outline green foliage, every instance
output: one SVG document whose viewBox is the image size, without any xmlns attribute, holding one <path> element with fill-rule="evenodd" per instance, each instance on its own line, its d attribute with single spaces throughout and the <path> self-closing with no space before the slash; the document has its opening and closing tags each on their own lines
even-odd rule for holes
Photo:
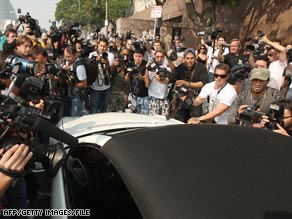
<svg viewBox="0 0 292 219">
<path fill-rule="evenodd" d="M 61 0 L 58 4 L 56 9 L 55 16 L 56 21 L 60 22 L 79 23 L 83 26 L 103 26 L 105 18 L 105 4 L 106 0 Z M 130 5 L 130 0 L 108 0 L 108 20 L 115 22 L 117 18 L 124 16 L 125 11 Z"/>
</svg>

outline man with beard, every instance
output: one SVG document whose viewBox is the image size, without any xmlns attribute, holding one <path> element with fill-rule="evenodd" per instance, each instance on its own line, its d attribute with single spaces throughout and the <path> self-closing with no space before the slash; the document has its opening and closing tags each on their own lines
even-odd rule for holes
<svg viewBox="0 0 292 219">
<path fill-rule="evenodd" d="M 245 110 L 250 108 L 256 111 L 267 115 L 270 111 L 270 104 L 274 102 L 278 102 L 284 99 L 281 95 L 280 91 L 276 89 L 267 86 L 269 82 L 270 74 L 270 70 L 263 68 L 256 68 L 251 71 L 250 82 L 251 80 L 251 88 L 240 93 L 238 97 L 234 101 L 230 109 L 230 114 L 228 120 L 228 124 L 240 124 L 240 119 Z M 261 118 L 253 118 L 253 121 L 247 125 L 254 127 L 260 127 L 260 122 Z"/>
<path fill-rule="evenodd" d="M 185 62 L 176 67 L 173 72 L 170 76 L 170 81 L 175 84 L 175 89 L 181 89 L 182 87 L 198 91 L 208 82 L 208 74 L 206 66 L 204 64 L 196 62 L 196 57 L 194 48 L 189 48 L 185 50 L 184 55 Z M 172 102 L 170 111 L 176 111 L 175 118 L 186 123 L 190 117 L 198 117 L 202 115 L 202 106 L 188 106 L 184 105 L 180 99 L 174 98 Z"/>
</svg>

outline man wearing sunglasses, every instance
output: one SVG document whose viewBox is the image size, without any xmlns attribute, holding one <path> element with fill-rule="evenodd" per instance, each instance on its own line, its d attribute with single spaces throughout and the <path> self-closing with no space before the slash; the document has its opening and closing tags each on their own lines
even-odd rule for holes
<svg viewBox="0 0 292 219">
<path fill-rule="evenodd" d="M 257 112 L 260 112 L 267 115 L 270 111 L 270 104 L 274 102 L 278 102 L 284 99 L 279 90 L 272 88 L 268 86 L 269 82 L 270 74 L 270 70 L 263 68 L 254 68 L 251 72 L 250 79 L 251 83 L 251 87 L 249 90 L 245 90 L 241 93 L 239 95 L 234 101 L 231 106 L 230 110 L 230 114 L 228 120 L 228 124 L 241 124 L 242 113 L 245 113 L 247 109 L 253 109 Z M 253 117 L 251 122 L 248 126 L 256 127 L 260 127 L 260 124 L 259 124 L 261 117 L 259 118 Z"/>
<path fill-rule="evenodd" d="M 208 109 L 208 113 L 202 116 L 198 117 L 193 117 L 188 120 L 188 124 L 196 124 L 203 123 L 206 121 L 210 121 L 214 122 L 218 124 L 227 124 L 228 117 L 229 113 L 229 108 L 234 100 L 237 96 L 236 92 L 232 85 L 230 85 L 227 81 L 229 77 L 229 65 L 222 63 L 216 66 L 214 75 L 215 81 L 205 84 L 200 93 L 193 102 L 192 106 L 198 106 L 208 99 L 209 105 Z"/>
<path fill-rule="evenodd" d="M 273 42 L 268 39 L 266 35 L 262 37 L 261 36 L 260 40 L 270 46 L 267 51 L 267 56 L 271 63 L 269 66 L 270 74 L 270 79 L 269 86 L 276 89 L 280 90 L 284 82 L 284 76 L 283 76 L 286 65 L 287 67 L 287 62 L 286 57 L 287 59 L 286 52 L 286 48 L 277 42 Z"/>
</svg>

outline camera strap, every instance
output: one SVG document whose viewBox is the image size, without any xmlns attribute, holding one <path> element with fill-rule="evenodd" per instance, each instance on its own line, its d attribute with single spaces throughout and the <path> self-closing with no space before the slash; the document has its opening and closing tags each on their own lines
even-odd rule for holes
<svg viewBox="0 0 292 219">
<path fill-rule="evenodd" d="M 197 62 L 195 62 L 195 65 L 191 72 L 190 77 L 189 76 L 188 80 L 190 83 L 192 79 L 193 79 L 197 69 Z"/>
<path fill-rule="evenodd" d="M 21 177 L 30 172 L 32 171 L 26 170 L 19 171 L 15 170 L 10 170 L 5 168 L 1 166 L 0 167 L 0 172 L 4 173 L 3 174 L 13 178 Z"/>
</svg>

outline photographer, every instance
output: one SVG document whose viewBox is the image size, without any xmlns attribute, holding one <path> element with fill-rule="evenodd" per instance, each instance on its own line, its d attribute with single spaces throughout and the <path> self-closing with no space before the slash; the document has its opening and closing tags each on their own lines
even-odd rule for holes
<svg viewBox="0 0 292 219">
<path fill-rule="evenodd" d="M 185 86 L 191 89 L 200 90 L 208 81 L 208 74 L 206 66 L 201 63 L 196 62 L 196 57 L 194 48 L 189 48 L 184 51 L 184 56 L 185 62 L 176 67 L 170 76 L 170 81 L 176 85 L 174 86 L 180 88 Z M 177 111 L 175 118 L 186 123 L 190 117 L 197 117 L 202 115 L 202 106 L 194 107 L 189 108 L 183 105 L 182 108 Z M 180 99 L 174 99 L 172 106 L 176 109 L 181 103 Z"/>
<path fill-rule="evenodd" d="M 129 65 L 129 54 L 130 50 L 126 49 L 122 49 L 118 56 L 115 60 L 113 65 L 110 69 L 112 91 L 110 99 L 108 108 L 109 112 L 124 112 L 125 110 L 126 105 L 129 93 L 127 84 L 125 83 L 124 79 L 128 65 Z"/>
<path fill-rule="evenodd" d="M 260 128 L 267 128 L 267 127 L 273 131 L 274 132 L 287 136 L 291 137 L 292 135 L 292 101 L 290 100 L 285 100 L 275 104 L 280 107 L 279 108 L 281 111 L 280 115 L 274 115 L 272 112 L 272 115 L 266 116 L 262 116 L 261 124 Z"/>
<path fill-rule="evenodd" d="M 61 66 L 67 73 L 71 79 L 67 81 L 68 85 L 68 89 L 67 93 L 70 100 L 69 102 L 70 106 L 68 106 L 68 103 L 64 103 L 64 107 L 66 107 L 63 112 L 69 112 L 69 116 L 73 117 L 80 116 L 81 116 L 82 111 L 85 101 L 84 90 L 87 86 L 87 82 L 86 71 L 85 66 L 82 64 L 77 66 L 76 68 L 76 72 L 73 72 L 74 68 L 74 64 L 79 60 L 78 55 L 78 54 L 75 48 L 71 46 L 67 46 L 64 50 L 64 54 L 65 62 Z"/>
<path fill-rule="evenodd" d="M 220 41 L 221 42 L 218 41 L 219 50 L 218 54 L 218 58 L 219 62 L 227 64 L 231 68 L 236 65 L 241 65 L 245 63 L 246 63 L 243 56 L 241 55 L 240 54 L 241 44 L 239 39 L 232 39 L 231 42 L 229 50 L 229 53 L 225 55 L 223 55 L 223 51 L 224 43 Z M 234 85 L 237 92 L 238 95 L 242 90 L 242 85 L 241 81 L 238 81 L 234 78 L 230 77 L 228 82 L 233 85 Z"/>
<path fill-rule="evenodd" d="M 285 47 L 280 44 L 276 42 L 273 42 L 268 39 L 266 35 L 265 35 L 260 38 L 260 40 L 270 46 L 272 46 L 267 50 L 267 54 L 270 61 L 271 62 L 269 66 L 270 74 L 270 79 L 269 86 L 274 88 L 280 90 L 283 84 L 284 80 L 284 76 L 283 76 L 286 65 L 287 67 L 287 62 L 286 57 L 287 59 L 286 52 L 287 52 Z"/>
<path fill-rule="evenodd" d="M 255 68 L 251 71 L 250 78 L 251 84 L 251 88 L 240 93 L 238 97 L 234 101 L 231 106 L 230 110 L 230 114 L 228 120 L 228 124 L 240 124 L 240 117 L 244 115 L 245 110 L 251 111 L 249 114 L 255 113 L 252 111 L 260 112 L 266 114 L 270 113 L 270 103 L 275 102 L 282 100 L 283 98 L 281 95 L 280 91 L 275 89 L 268 86 L 270 76 L 270 72 L 268 69 L 260 68 Z M 259 122 L 260 118 L 252 118 L 251 124 L 247 124 L 253 127 L 260 127 Z"/>
<path fill-rule="evenodd" d="M 111 88 L 109 72 L 109 68 L 113 65 L 114 59 L 114 55 L 106 50 L 108 50 L 108 42 L 105 38 L 101 38 L 98 44 L 97 50 L 89 54 L 89 58 L 93 58 L 95 57 L 97 64 L 98 71 L 98 75 L 96 81 L 91 85 L 90 86 L 90 114 L 96 113 L 101 112 L 99 113 L 107 112 L 107 111 L 109 100 L 111 93 Z"/>
<path fill-rule="evenodd" d="M 226 42 L 224 37 L 220 36 L 218 36 L 216 40 L 215 45 L 214 51 L 212 51 L 212 53 L 209 58 L 208 62 L 209 68 L 209 82 L 213 82 L 214 80 L 214 72 L 216 67 L 220 62 L 218 61 L 219 45 L 226 45 Z M 229 53 L 229 48 L 225 46 L 223 46 L 223 55 L 225 55 Z"/>
<path fill-rule="evenodd" d="M 214 122 L 218 124 L 227 124 L 227 121 L 229 113 L 229 109 L 232 103 L 237 96 L 236 92 L 232 86 L 227 82 L 229 76 L 229 66 L 223 63 L 217 65 L 215 69 L 214 78 L 215 76 L 215 81 L 204 85 L 199 95 L 195 99 L 192 104 L 194 106 L 202 105 L 201 104 L 208 99 L 208 113 L 200 117 L 193 117 L 188 120 L 188 124 L 197 124 L 207 122 Z"/>
<path fill-rule="evenodd" d="M 130 63 L 125 76 L 125 81 L 130 84 L 129 85 L 130 93 L 128 98 L 129 104 L 133 110 L 132 111 L 132 112 L 136 112 L 142 114 L 148 114 L 149 105 L 148 90 L 149 82 L 149 78 L 147 74 L 146 73 L 146 66 L 147 62 L 143 59 L 144 53 L 143 49 L 137 48 L 134 51 L 134 56 L 133 54 L 134 62 Z"/>
<path fill-rule="evenodd" d="M 165 56 L 164 52 L 161 50 L 156 50 L 155 53 L 154 63 L 149 62 L 146 66 L 148 67 L 147 72 L 146 74 L 149 74 L 150 84 L 148 88 L 149 100 L 149 115 L 167 115 L 168 113 L 169 107 L 168 92 L 168 88 L 170 69 L 165 65 L 163 65 L 163 61 Z M 154 69 L 148 68 L 152 64 L 156 65 Z"/>
</svg>

